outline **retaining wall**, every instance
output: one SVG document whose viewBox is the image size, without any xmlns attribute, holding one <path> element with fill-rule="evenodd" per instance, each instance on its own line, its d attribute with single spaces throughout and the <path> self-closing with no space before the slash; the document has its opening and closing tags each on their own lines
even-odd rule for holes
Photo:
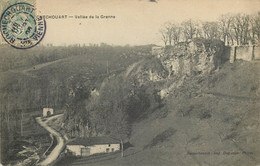
<svg viewBox="0 0 260 166">
<path fill-rule="evenodd" d="M 237 46 L 236 48 L 235 59 L 240 59 L 244 60 L 249 61 L 253 60 L 254 47 L 252 46 Z"/>
<path fill-rule="evenodd" d="M 255 46 L 254 49 L 254 60 L 260 60 L 260 46 Z"/>
<path fill-rule="evenodd" d="M 229 54 L 229 59 L 230 63 L 232 63 L 237 59 L 241 59 L 247 61 L 260 60 L 260 46 L 232 46 L 230 47 L 228 46 L 224 49 L 226 50 L 225 55 L 225 56 Z"/>
</svg>

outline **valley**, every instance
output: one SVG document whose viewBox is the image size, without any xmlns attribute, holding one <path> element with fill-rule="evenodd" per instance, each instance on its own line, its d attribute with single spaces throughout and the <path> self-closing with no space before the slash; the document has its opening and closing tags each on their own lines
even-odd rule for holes
<svg viewBox="0 0 260 166">
<path fill-rule="evenodd" d="M 80 54 L 26 67 L 13 68 L 9 70 L 1 72 L 1 109 L 1 123 L 7 127 L 2 131 L 1 138 L 9 147 L 1 146 L 1 148 L 9 148 L 12 143 L 20 141 L 18 152 L 12 151 L 13 156 L 6 155 L 4 160 L 14 162 L 9 164 L 16 165 L 20 162 L 26 162 L 25 158 L 17 158 L 19 150 L 30 152 L 23 141 L 30 139 L 30 145 L 37 149 L 37 156 L 34 152 L 26 156 L 32 165 L 47 162 L 57 165 L 135 165 L 219 165 L 227 164 L 252 165 L 259 163 L 259 152 L 257 139 L 259 135 L 258 129 L 259 123 L 259 61 L 248 62 L 240 59 L 230 63 L 223 52 L 223 43 L 220 42 L 207 48 L 202 41 L 198 40 L 184 48 L 178 46 L 178 51 L 173 47 L 166 51 L 163 56 L 158 57 L 150 53 L 152 46 L 116 48 L 106 46 L 81 48 L 87 54 Z M 95 136 L 112 136 L 124 141 L 124 158 L 119 152 L 83 157 L 66 156 L 65 151 L 54 152 L 57 147 L 65 147 L 67 143 L 78 138 L 85 138 Z M 63 113 L 62 117 L 55 115 L 43 123 L 59 133 L 64 140 L 58 140 L 56 145 L 46 156 L 42 155 L 51 146 L 51 138 L 48 132 L 38 124 L 35 118 L 42 116 L 42 109 L 46 107 L 54 108 L 56 114 Z M 59 145 L 64 141 L 65 145 Z M 48 154 L 52 159 L 48 160 Z M 179 55 L 180 51 L 184 55 Z M 12 116 L 16 112 L 16 117 Z M 216 49 L 215 53 L 212 49 Z"/>
</svg>

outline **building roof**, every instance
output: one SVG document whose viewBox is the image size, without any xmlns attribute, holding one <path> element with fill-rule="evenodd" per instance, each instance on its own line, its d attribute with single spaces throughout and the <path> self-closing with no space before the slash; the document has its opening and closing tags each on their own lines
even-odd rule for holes
<svg viewBox="0 0 260 166">
<path fill-rule="evenodd" d="M 93 145 L 108 144 L 118 144 L 121 142 L 118 140 L 114 139 L 110 137 L 90 137 L 86 138 L 77 138 L 74 140 L 68 143 L 67 145 L 80 145 L 89 146 Z"/>
</svg>

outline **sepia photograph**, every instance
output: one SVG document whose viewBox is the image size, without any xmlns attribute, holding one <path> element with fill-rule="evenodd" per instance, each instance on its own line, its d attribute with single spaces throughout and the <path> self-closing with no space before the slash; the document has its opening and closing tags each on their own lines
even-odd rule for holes
<svg viewBox="0 0 260 166">
<path fill-rule="evenodd" d="M 0 0 L 0 153 L 0 166 L 260 166 L 260 0 L 89 0 Z"/>
</svg>

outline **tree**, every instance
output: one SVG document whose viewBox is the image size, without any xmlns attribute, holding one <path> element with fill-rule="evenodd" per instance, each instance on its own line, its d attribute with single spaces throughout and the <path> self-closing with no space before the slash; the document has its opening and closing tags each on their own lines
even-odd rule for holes
<svg viewBox="0 0 260 166">
<path fill-rule="evenodd" d="M 225 42 L 223 43 L 227 43 L 229 44 L 231 42 L 233 46 L 233 38 L 231 34 L 231 25 L 232 19 L 231 15 L 227 14 L 225 15 L 221 15 L 218 22 L 219 23 L 219 27 L 221 39 Z"/>
<path fill-rule="evenodd" d="M 161 40 L 163 41 L 165 46 L 167 45 L 168 40 L 167 31 L 164 29 L 160 29 L 159 32 L 161 36 Z"/>
<path fill-rule="evenodd" d="M 174 42 L 174 44 L 178 43 L 179 42 L 182 30 L 182 28 L 177 24 L 169 22 L 165 22 L 167 23 L 164 23 L 163 27 L 159 30 L 161 37 L 161 38 L 165 45 L 167 45 L 168 42 L 170 46 L 171 44 L 172 46 L 172 42 Z"/>
<path fill-rule="evenodd" d="M 173 26 L 174 26 L 171 22 L 167 22 L 165 25 L 165 27 L 168 39 L 169 45 L 172 45 L 173 35 Z"/>
<path fill-rule="evenodd" d="M 174 42 L 174 44 L 177 44 L 180 40 L 181 35 L 182 31 L 182 27 L 178 26 L 180 25 L 174 24 L 172 26 L 172 39 Z"/>
<path fill-rule="evenodd" d="M 218 29 L 219 29 L 218 24 L 217 22 L 210 22 L 206 21 L 208 22 L 203 22 L 202 24 L 202 28 L 204 36 L 204 38 L 209 39 L 219 39 L 220 37 Z"/>
<path fill-rule="evenodd" d="M 124 157 L 124 148 L 123 144 L 130 132 L 130 128 L 128 122 L 128 114 L 126 108 L 126 103 L 128 99 L 128 84 L 124 82 L 123 83 L 121 78 L 113 79 L 108 79 L 104 81 L 106 84 L 100 91 L 100 95 L 96 98 L 91 98 L 91 100 L 88 104 L 86 108 L 90 111 L 90 119 L 92 134 L 99 135 L 109 135 L 121 141 L 121 156 Z"/>
<path fill-rule="evenodd" d="M 237 44 L 239 45 L 248 44 L 249 34 L 249 15 L 243 14 L 238 14 L 232 17 L 232 19 L 231 27 L 232 27 L 234 33 L 233 34 Z"/>
<path fill-rule="evenodd" d="M 250 25 L 251 35 L 250 33 L 252 43 L 255 43 L 260 41 L 260 12 L 257 13 L 259 14 L 253 15 L 250 19 Z"/>
<path fill-rule="evenodd" d="M 189 39 L 193 39 L 197 33 L 198 36 L 198 32 L 199 32 L 197 28 L 197 23 L 190 19 L 188 20 L 181 23 L 183 24 L 181 24 L 183 28 L 184 37 L 185 41 L 188 41 Z M 198 37 L 197 35 L 196 37 Z"/>
<path fill-rule="evenodd" d="M 127 120 L 128 118 L 127 113 L 119 106 L 115 106 L 117 107 L 112 113 L 109 120 L 110 124 L 110 132 L 111 136 L 116 138 L 120 140 L 121 144 L 121 157 L 124 157 L 124 145 L 123 147 L 124 141 L 128 136 L 130 132 L 130 130 L 129 125 Z"/>
</svg>

